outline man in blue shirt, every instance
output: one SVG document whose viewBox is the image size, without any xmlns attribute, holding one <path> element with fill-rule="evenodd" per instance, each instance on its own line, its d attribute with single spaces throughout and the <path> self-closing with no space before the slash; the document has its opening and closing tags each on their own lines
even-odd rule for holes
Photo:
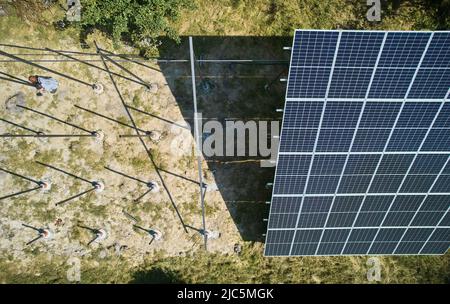
<svg viewBox="0 0 450 304">
<path fill-rule="evenodd" d="M 37 95 L 41 97 L 43 93 L 47 91 L 53 94 L 56 93 L 58 86 L 58 81 L 54 78 L 35 75 L 29 77 L 29 80 L 33 86 L 35 86 L 38 91 Z"/>
</svg>

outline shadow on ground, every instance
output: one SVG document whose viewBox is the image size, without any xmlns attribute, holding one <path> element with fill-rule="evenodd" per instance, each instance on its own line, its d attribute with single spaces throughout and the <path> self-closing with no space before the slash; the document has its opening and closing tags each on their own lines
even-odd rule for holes
<svg viewBox="0 0 450 304">
<path fill-rule="evenodd" d="M 196 59 L 231 59 L 243 60 L 248 59 L 265 61 L 252 63 L 244 62 L 237 63 L 211 62 L 203 63 L 199 62 L 195 65 L 197 89 L 198 110 L 202 115 L 204 123 L 210 120 L 220 120 L 224 126 L 225 121 L 270 121 L 281 121 L 281 113 L 276 112 L 276 108 L 282 108 L 284 103 L 285 85 L 279 81 L 280 77 L 287 76 L 288 70 L 289 52 L 283 51 L 283 47 L 291 44 L 292 37 L 235 37 L 195 36 L 193 40 Z M 205 157 L 209 167 L 213 173 L 217 186 L 244 241 L 264 241 L 263 234 L 266 228 L 263 219 L 268 217 L 268 205 L 264 202 L 270 199 L 271 189 L 266 189 L 266 183 L 273 182 L 274 168 L 261 168 L 260 159 L 268 159 L 259 155 L 249 156 L 247 147 L 245 156 L 219 156 Z M 191 124 L 193 134 L 193 105 L 190 63 L 160 63 L 160 67 L 186 121 Z M 176 44 L 165 40 L 159 50 L 161 58 L 189 59 L 189 46 L 187 37 L 181 37 L 181 44 Z M 248 133 L 245 144 L 248 148 Z M 208 203 L 208 192 L 204 200 Z"/>
</svg>

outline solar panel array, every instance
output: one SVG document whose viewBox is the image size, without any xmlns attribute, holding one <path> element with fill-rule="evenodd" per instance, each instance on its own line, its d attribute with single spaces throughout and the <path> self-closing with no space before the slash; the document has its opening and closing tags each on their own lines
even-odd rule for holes
<svg viewBox="0 0 450 304">
<path fill-rule="evenodd" d="M 450 32 L 405 32 L 297 30 L 294 36 L 280 144 L 265 245 L 265 256 L 343 255 L 444 254 L 450 246 L 450 90 Z"/>
</svg>

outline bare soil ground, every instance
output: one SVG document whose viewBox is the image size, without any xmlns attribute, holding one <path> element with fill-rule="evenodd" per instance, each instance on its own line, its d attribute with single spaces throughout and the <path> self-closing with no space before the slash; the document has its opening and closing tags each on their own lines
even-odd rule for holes
<svg viewBox="0 0 450 304">
<path fill-rule="evenodd" d="M 134 130 L 74 107 L 76 105 L 125 123 L 131 124 L 107 73 L 76 62 L 41 63 L 49 68 L 91 83 L 100 83 L 104 85 L 104 94 L 96 95 L 90 87 L 56 76 L 60 86 L 56 95 L 47 94 L 39 98 L 33 88 L 1 80 L 3 105 L 0 110 L 1 117 L 47 134 L 80 134 L 82 131 L 28 111 L 13 113 L 6 110 L 4 102 L 10 97 L 20 92 L 24 93 L 26 106 L 48 114 L 89 130 L 101 130 L 105 135 L 103 140 L 99 142 L 93 138 L 52 138 L 43 140 L 36 138 L 20 138 L 4 139 L 0 142 L 2 167 L 38 180 L 46 178 L 52 181 L 52 189 L 47 193 L 36 191 L 3 201 L 0 213 L 1 232 L 9 237 L 0 240 L 0 249 L 3 255 L 12 255 L 26 265 L 30 258 L 30 253 L 45 252 L 65 256 L 91 256 L 118 245 L 127 247 L 121 254 L 135 261 L 141 261 L 144 256 L 160 250 L 167 256 L 181 255 L 188 251 L 202 250 L 201 234 L 190 228 L 186 234 L 174 208 L 177 208 L 185 224 L 197 228 L 201 228 L 201 212 L 198 197 L 197 172 L 191 132 L 157 118 L 130 110 L 139 128 L 159 132 L 162 136 L 158 142 L 145 138 L 157 168 L 154 166 L 137 138 L 118 138 L 122 134 L 134 134 Z M 138 84 L 115 77 L 119 89 L 126 103 L 160 118 L 184 124 L 184 117 L 168 83 L 177 79 L 177 72 L 188 84 L 190 80 L 182 69 L 177 67 L 172 75 L 164 75 L 158 65 L 151 63 L 152 69 L 129 63 L 121 63 L 146 81 L 157 84 L 159 90 L 152 94 Z M 209 250 L 223 253 L 232 252 L 234 244 L 240 241 L 240 236 L 219 191 L 209 191 L 207 195 L 207 229 L 221 231 L 221 239 L 209 241 Z M 34 162 L 43 162 L 90 180 L 102 180 L 105 184 L 105 190 L 100 193 L 93 193 L 59 206 L 55 203 L 88 189 L 90 185 Z M 25 79 L 30 75 L 52 75 L 18 62 L 2 62 L 1 71 Z M 1 193 L 5 195 L 33 186 L 30 182 L 2 173 L 1 178 Z M 106 166 L 145 181 L 156 181 L 161 188 L 159 193 L 146 195 L 138 204 L 132 201 L 147 190 L 145 185 L 107 170 Z M 21 226 L 22 223 L 49 228 L 55 233 L 51 240 L 41 240 L 29 246 L 24 244 L 35 236 L 35 232 Z M 159 229 L 163 234 L 162 240 L 149 244 L 150 236 L 133 228 L 134 223 L 123 211 L 138 219 L 140 226 Z M 108 238 L 104 241 L 85 246 L 92 236 L 90 232 L 77 227 L 78 224 L 107 230 Z M 28 132 L 2 122 L 1 133 L 24 134 Z M 203 168 L 205 183 L 215 183 L 214 176 L 204 161 Z M 82 51 L 69 41 L 64 41 L 58 49 Z M 10 53 L 27 53 L 13 48 L 1 48 Z M 107 66 L 116 73 L 127 74 L 111 64 Z M 21 45 L 12 38 L 1 42 Z M 42 59 L 47 57 L 18 55 L 25 58 Z M 187 103 L 191 98 L 190 93 L 185 91 Z M 90 56 L 89 59 L 99 59 L 99 56 Z M 101 61 L 94 63 L 102 68 Z M 160 172 L 161 180 L 156 171 Z"/>
</svg>

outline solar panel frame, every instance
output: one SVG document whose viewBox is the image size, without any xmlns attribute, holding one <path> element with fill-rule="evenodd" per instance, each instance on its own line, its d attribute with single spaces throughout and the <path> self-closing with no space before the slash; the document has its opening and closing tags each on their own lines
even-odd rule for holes
<svg viewBox="0 0 450 304">
<path fill-rule="evenodd" d="M 319 141 L 319 136 L 322 123 L 327 103 L 327 98 L 331 83 L 332 79 L 333 72 L 335 67 L 335 64 L 337 57 L 339 49 L 340 41 L 342 36 L 342 32 L 339 32 L 336 44 L 333 60 L 328 81 L 328 85 L 327 90 L 325 94 L 325 99 L 323 104 L 322 115 L 318 127 L 319 129 L 316 140 L 312 156 L 313 159 L 314 157 L 314 153 L 316 149 L 317 143 L 318 139 Z M 292 255 L 292 251 L 297 230 L 295 230 L 294 233 L 294 237 L 292 241 L 291 246 L 289 253 L 289 255 Z M 298 223 L 301 217 L 301 212 L 299 212 L 297 219 L 297 223 L 295 227 L 297 228 L 298 227 Z M 310 173 L 312 165 L 312 161 L 310 167 L 308 174 L 308 178 Z M 307 178 L 306 184 L 308 184 L 308 180 Z M 304 198 L 303 198 L 302 203 L 303 205 L 304 199 Z M 319 242 L 317 247 L 319 246 L 320 240 Z M 323 224 L 326 224 L 326 220 L 325 223 Z"/>
<path fill-rule="evenodd" d="M 331 67 L 328 56 L 325 67 L 330 70 L 327 86 L 324 91 L 324 79 L 321 80 L 321 94 L 315 94 L 313 89 L 313 94 L 306 93 L 297 97 L 288 92 L 292 81 L 292 58 L 295 51 L 295 45 L 291 57 L 291 64 L 289 68 L 288 88 L 286 92 L 286 100 L 283 117 L 281 139 L 277 157 L 282 158 L 289 155 L 297 155 L 310 156 L 309 167 L 307 176 L 302 176 L 305 184 L 297 189 L 299 193 L 278 193 L 274 191 L 272 195 L 272 201 L 276 198 L 295 198 L 301 201 L 295 226 L 282 228 L 282 231 L 293 231 L 290 247 L 285 239 L 282 243 L 265 242 L 265 256 L 320 255 L 341 255 L 366 254 L 443 254 L 437 250 L 442 247 L 441 243 L 430 240 L 437 228 L 442 229 L 441 223 L 450 221 L 449 209 L 438 214 L 437 224 L 431 227 L 425 226 L 411 226 L 412 223 L 419 213 L 420 207 L 413 211 L 402 211 L 390 210 L 397 198 L 409 195 L 423 196 L 422 205 L 429 195 L 436 195 L 432 191 L 436 185 L 444 189 L 443 185 L 450 172 L 449 157 L 437 175 L 434 167 L 433 176 L 428 172 L 417 171 L 414 160 L 429 157 L 433 159 L 448 152 L 450 143 L 439 144 L 436 139 L 442 134 L 446 134 L 446 128 L 450 129 L 450 119 L 444 117 L 443 113 L 450 113 L 450 103 L 446 103 L 450 89 L 443 98 L 437 99 L 435 95 L 430 98 L 419 96 L 421 98 L 410 98 L 410 92 L 419 73 L 422 62 L 426 62 L 425 68 L 434 68 L 445 61 L 427 56 L 427 51 L 431 44 L 434 53 L 447 55 L 448 51 L 433 43 L 434 32 L 410 32 L 412 36 L 418 36 L 427 37 L 427 41 L 418 63 L 414 68 L 409 65 L 408 61 L 399 60 L 397 66 L 391 69 L 400 71 L 414 69 L 414 73 L 408 82 L 407 88 L 403 90 L 403 98 L 399 97 L 399 94 L 372 98 L 370 91 L 378 68 L 387 70 L 392 67 L 386 66 L 378 67 L 383 51 L 383 47 L 388 37 L 394 33 L 399 37 L 406 32 L 396 31 L 350 31 L 302 30 L 300 32 L 314 32 L 316 36 L 321 32 L 329 32 L 338 33 Z M 376 34 L 377 37 L 383 35 L 383 43 L 380 47 L 375 66 L 363 67 L 363 62 L 373 62 L 373 59 L 366 59 L 359 57 L 354 60 L 355 66 L 347 68 L 352 69 L 362 68 L 372 69 L 370 83 L 367 87 L 366 94 L 362 99 L 360 94 L 354 95 L 340 94 L 329 96 L 331 84 L 333 80 L 334 72 L 345 67 L 340 63 L 345 61 L 345 57 L 339 57 L 343 52 L 339 51 L 340 43 L 343 37 L 351 38 L 350 33 L 357 33 L 363 42 L 365 33 Z M 295 106 L 302 106 L 303 102 L 312 104 L 318 102 L 321 108 L 319 125 L 317 119 L 319 113 L 315 113 L 314 125 L 307 127 L 316 131 L 311 133 L 315 138 L 312 150 L 310 143 L 307 149 L 295 146 L 293 150 L 282 146 L 286 126 L 297 132 L 303 132 L 307 130 L 286 120 L 289 114 L 286 110 Z M 412 155 L 413 159 L 409 164 L 407 173 L 399 174 L 401 178 L 399 185 L 395 190 L 382 193 L 370 193 L 370 185 L 365 192 L 359 192 L 367 182 L 367 174 L 371 179 L 371 185 L 376 175 L 379 164 L 385 155 L 403 155 Z M 347 164 L 351 157 L 360 156 L 378 158 L 378 164 L 373 173 L 359 174 L 345 174 Z M 395 124 L 391 126 L 392 120 L 386 120 L 387 125 L 379 129 L 379 121 L 374 125 L 367 124 L 367 119 L 373 118 L 369 113 L 368 117 L 364 111 L 364 106 L 374 109 L 377 104 L 381 106 L 382 104 L 399 110 L 389 111 L 392 115 L 396 114 Z M 383 135 L 378 145 L 384 144 L 384 149 L 380 151 L 368 146 L 361 146 L 357 152 L 352 149 L 357 133 L 361 130 L 371 131 L 367 136 L 373 135 L 377 129 L 386 133 L 389 129 L 389 136 Z M 378 195 L 393 197 L 388 210 L 367 212 L 361 210 L 367 197 L 375 196 Z M 361 195 L 363 199 L 355 216 L 353 211 L 333 212 L 333 205 L 337 198 L 349 197 L 356 197 Z M 302 212 L 302 206 L 306 198 L 329 197 L 332 196 L 332 203 L 320 212 Z M 332 111 L 328 113 L 327 103 L 331 105 L 334 101 L 350 108 L 359 106 L 350 103 L 364 104 L 360 112 L 350 113 L 344 111 L 339 115 L 351 115 L 342 121 L 337 120 Z M 367 226 L 362 228 L 354 225 L 362 211 L 372 217 L 377 214 L 383 216 L 381 223 L 375 227 Z M 368 241 L 358 243 L 351 238 L 353 231 L 358 231 L 362 229 L 376 229 L 376 235 L 374 235 L 368 248 Z M 341 234 L 346 234 L 342 231 L 347 230 L 345 242 L 322 242 L 325 232 L 331 229 L 341 229 Z M 320 156 L 324 158 L 339 159 L 338 167 L 334 168 L 332 162 L 331 168 L 322 168 L 318 171 L 311 169 L 317 167 L 315 158 Z M 321 231 L 320 241 L 298 242 L 299 231 L 305 232 L 310 230 Z M 427 239 L 416 240 L 404 239 L 405 235 L 409 235 L 411 229 L 427 229 L 431 233 Z M 410 135 L 407 142 L 399 136 L 398 148 L 390 152 L 387 148 L 395 131 L 397 134 Z M 426 111 L 417 113 L 423 115 L 420 119 L 414 115 L 414 109 L 421 106 L 425 109 L 433 107 L 432 103 L 439 104 L 439 111 L 433 115 Z M 353 225 L 349 227 L 336 224 L 329 227 L 326 223 L 336 214 L 347 223 L 353 218 Z M 390 228 L 390 232 L 401 236 L 394 242 L 383 238 L 375 241 L 381 231 L 385 231 Z M 351 135 L 351 143 L 339 144 L 330 143 L 332 137 L 340 134 L 348 134 L 346 138 Z M 345 190 L 339 191 L 341 183 L 348 183 L 350 190 L 353 181 L 358 181 L 358 190 L 351 194 Z M 415 135 L 419 144 L 415 145 L 426 150 L 417 149 L 412 151 L 401 145 L 410 144 Z M 432 181 L 432 186 L 418 189 L 414 186 L 422 180 Z M 409 222 L 408 226 L 382 226 L 388 216 L 393 219 L 386 222 L 394 224 Z M 403 112 L 408 106 L 412 108 L 411 112 L 412 116 L 407 119 L 400 118 L 401 115 L 406 115 L 407 111 Z M 275 172 L 274 189 L 282 180 L 278 176 L 278 165 Z M 358 121 L 360 125 L 353 128 L 354 118 L 356 113 L 359 114 Z M 436 32 L 441 40 L 448 41 L 447 37 L 440 32 Z M 298 113 L 294 115 L 293 120 L 303 119 Z M 340 173 L 338 171 L 342 164 L 343 155 L 345 158 L 345 163 Z M 435 140 L 426 141 L 429 134 L 434 136 Z M 269 215 L 269 225 L 272 219 L 272 205 Z M 272 248 L 271 244 L 282 245 L 277 249 Z M 430 170 L 433 166 L 429 167 L 423 166 L 423 171 Z M 367 249 L 365 253 L 361 253 L 362 246 Z M 429 121 L 432 116 L 433 124 L 427 125 Z M 321 134 L 323 143 L 318 145 Z M 450 193 L 442 192 L 441 195 L 450 195 Z M 413 253 L 420 246 L 420 252 Z M 402 131 L 412 127 L 412 131 Z M 297 35 L 294 35 L 294 44 Z M 304 227 L 299 229 L 299 224 Z M 334 119 L 328 120 L 328 116 Z M 324 221 L 324 213 L 326 213 L 326 217 Z M 297 65 L 293 68 L 302 67 Z M 302 165 L 303 174 L 305 169 Z M 306 120 L 310 119 L 306 115 Z M 322 193 L 313 193 L 317 191 Z M 397 223 L 395 218 L 399 219 Z"/>
<path fill-rule="evenodd" d="M 385 33 L 382 41 L 380 45 L 378 55 L 376 60 L 374 66 L 369 84 L 366 90 L 365 97 L 364 95 L 365 100 L 360 113 L 356 127 L 358 129 L 362 119 L 365 107 L 367 103 L 367 99 L 370 93 L 371 88 L 377 72 L 379 63 L 388 35 Z M 351 228 L 348 233 L 340 252 L 342 254 L 345 248 L 348 241 L 348 237 L 349 237 L 354 225 L 355 221 L 357 220 L 359 211 L 358 211 L 355 217 Z M 355 133 L 348 151 L 349 153 L 353 149 L 353 145 L 356 138 L 356 131 Z M 343 174 L 346 170 L 344 169 L 340 178 L 339 184 L 341 183 Z M 346 167 L 350 155 L 347 155 L 346 162 L 344 168 Z M 367 192 L 370 188 L 370 184 L 371 182 L 370 180 L 366 190 Z M 332 205 L 334 203 L 336 196 L 334 196 Z M 364 197 L 361 203 L 361 207 L 364 202 Z M 373 177 L 374 176 L 377 169 L 375 169 Z M 379 160 L 380 163 L 382 157 Z M 316 251 L 316 255 L 319 253 Z M 327 219 L 328 222 L 328 216 Z M 323 232 L 322 235 L 323 237 Z M 319 242 L 320 243 L 321 239 Z"/>
</svg>

